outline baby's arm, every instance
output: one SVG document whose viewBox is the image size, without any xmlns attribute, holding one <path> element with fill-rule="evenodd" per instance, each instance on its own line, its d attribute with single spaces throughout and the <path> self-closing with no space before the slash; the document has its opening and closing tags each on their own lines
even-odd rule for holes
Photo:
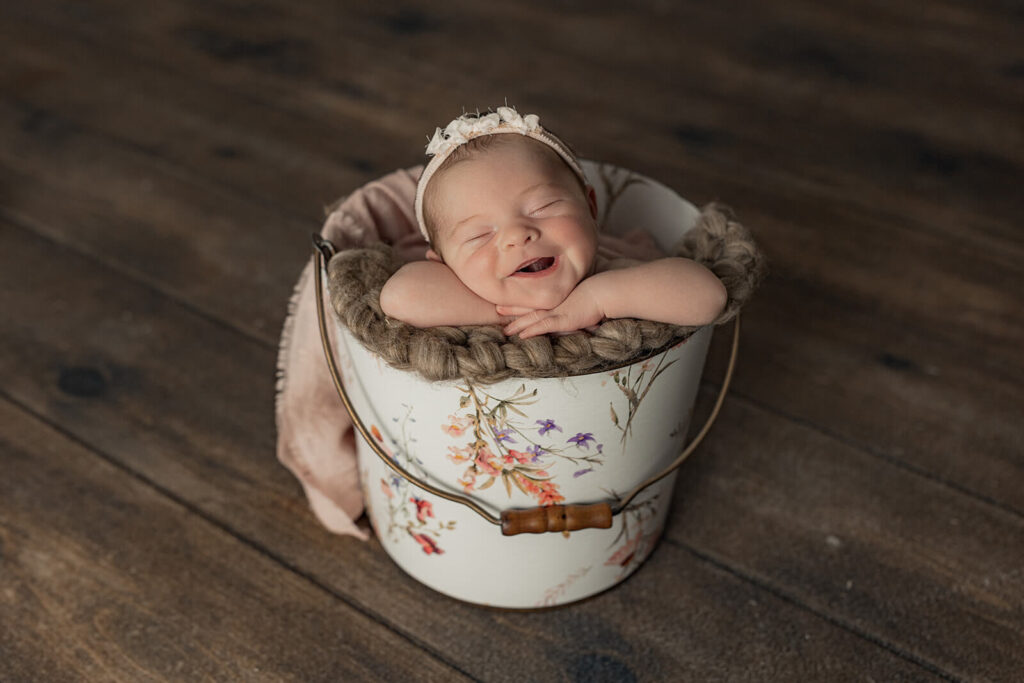
<svg viewBox="0 0 1024 683">
<path fill-rule="evenodd" d="M 482 299 L 466 287 L 446 265 L 433 261 L 414 261 L 402 266 L 385 284 L 381 291 L 380 300 L 381 307 L 386 315 L 417 327 L 500 324 L 509 320 L 498 315 L 493 304 Z"/>
<path fill-rule="evenodd" d="M 505 335 L 517 334 L 522 338 L 553 332 L 573 331 L 595 324 L 604 318 L 637 318 L 680 325 L 697 326 L 710 323 L 722 312 L 727 300 L 727 293 L 721 281 L 704 266 L 686 258 L 665 258 L 631 267 L 598 273 L 582 281 L 559 306 L 548 311 L 537 310 L 521 316 L 505 328 Z"/>
</svg>

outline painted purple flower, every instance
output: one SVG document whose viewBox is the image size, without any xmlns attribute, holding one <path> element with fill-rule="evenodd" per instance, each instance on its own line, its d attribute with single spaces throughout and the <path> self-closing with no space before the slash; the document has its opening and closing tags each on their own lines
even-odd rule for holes
<svg viewBox="0 0 1024 683">
<path fill-rule="evenodd" d="M 589 449 L 589 442 L 596 441 L 592 433 L 577 433 L 576 435 L 568 439 L 567 442 L 576 444 L 577 448 L 583 447 Z"/>
<path fill-rule="evenodd" d="M 516 443 L 516 441 L 511 435 L 514 431 L 510 428 L 499 430 L 494 430 L 494 435 L 498 442 Z"/>
<path fill-rule="evenodd" d="M 547 453 L 548 451 L 536 444 L 529 446 L 525 451 L 533 456 L 531 462 L 535 463 L 539 461 L 540 456 Z"/>
<path fill-rule="evenodd" d="M 535 424 L 541 425 L 539 429 L 539 434 L 542 436 L 546 434 L 550 431 L 555 430 L 562 432 L 562 428 L 555 424 L 555 422 L 551 419 L 546 419 L 544 420 L 537 420 Z"/>
<path fill-rule="evenodd" d="M 573 475 L 574 478 L 577 478 L 590 472 L 594 471 L 592 467 L 584 469 L 583 469 L 576 471 Z"/>
</svg>

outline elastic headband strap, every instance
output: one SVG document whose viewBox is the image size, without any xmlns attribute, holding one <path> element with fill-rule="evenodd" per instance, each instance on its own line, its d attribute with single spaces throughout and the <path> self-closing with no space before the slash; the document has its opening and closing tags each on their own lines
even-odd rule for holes
<svg viewBox="0 0 1024 683">
<path fill-rule="evenodd" d="M 570 148 L 556 136 L 540 127 L 538 115 L 533 114 L 522 116 L 512 107 L 499 107 L 496 111 L 486 115 L 463 115 L 453 120 L 443 129 L 437 128 L 425 151 L 432 156 L 419 179 L 415 197 L 415 213 L 419 229 L 426 240 L 430 241 L 425 222 L 423 204 L 426 187 L 435 173 L 457 148 L 473 139 L 489 135 L 516 133 L 536 140 L 552 148 L 566 163 L 586 186 L 587 181 L 581 166 Z"/>
</svg>

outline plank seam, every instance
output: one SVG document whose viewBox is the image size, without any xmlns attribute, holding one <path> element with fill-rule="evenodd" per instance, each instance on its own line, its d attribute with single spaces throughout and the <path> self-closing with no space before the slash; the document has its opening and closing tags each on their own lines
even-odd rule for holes
<svg viewBox="0 0 1024 683">
<path fill-rule="evenodd" d="M 913 464 L 886 454 L 856 440 L 833 431 L 827 427 L 821 426 L 805 418 L 785 412 L 757 399 L 734 389 L 729 393 L 738 400 L 746 403 L 753 408 L 777 417 L 820 434 L 854 450 L 874 458 L 884 463 L 942 486 L 953 492 L 994 508 L 1019 520 L 1024 520 L 1024 512 L 990 497 L 943 478 Z M 702 390 L 717 389 L 717 385 L 702 381 Z"/>
<path fill-rule="evenodd" d="M 167 499 L 239 542 L 266 557 L 279 566 L 304 580 L 308 583 L 377 623 L 453 670 L 473 681 L 480 681 L 433 648 L 410 634 L 398 629 L 376 612 L 334 590 L 310 573 L 296 566 L 261 544 L 242 535 L 175 493 L 105 453 L 75 434 L 11 395 L 4 388 L 0 388 L 0 397 L 26 414 Z"/>
<path fill-rule="evenodd" d="M 812 185 L 813 196 L 823 201 L 839 205 L 857 213 L 872 211 L 874 215 L 891 218 L 902 226 L 908 226 L 915 232 L 934 236 L 938 238 L 948 238 L 949 234 L 932 232 L 924 220 L 915 220 L 908 223 L 904 214 L 881 210 L 877 205 L 859 200 L 847 193 L 834 191 L 832 185 Z M 149 54 L 136 51 L 114 50 L 111 46 L 87 34 L 76 32 L 69 34 L 65 33 L 64 38 L 105 52 L 110 59 L 127 58 L 156 71 L 178 78 L 190 78 L 191 74 L 160 61 Z M 302 109 L 281 105 L 279 100 L 254 96 L 247 91 L 212 82 L 210 86 L 246 102 L 256 104 L 285 115 L 316 123 L 325 123 L 325 119 L 308 113 Z M 22 21 L 55 32 L 68 27 L 39 17 L 22 13 L 18 18 Z M 706 164 L 702 166 L 711 177 L 731 178 L 734 174 L 728 164 L 720 168 Z M 982 214 L 990 222 L 983 224 L 987 227 L 1012 224 L 1012 220 L 1001 214 Z M 790 186 L 798 181 L 803 182 L 804 193 L 807 194 L 806 177 L 795 172 L 787 172 L 783 186 Z M 751 187 L 763 187 L 770 176 L 758 176 Z M 328 86 L 331 84 L 310 79 L 315 86 Z M 274 202 L 266 205 L 284 209 Z M 245 198 L 245 192 L 238 195 Z M 855 122 L 864 122 L 855 118 Z M 768 187 L 777 187 L 769 183 Z M 390 129 L 380 128 L 386 132 Z"/>
<path fill-rule="evenodd" d="M 148 278 L 143 273 L 106 258 L 101 254 L 81 245 L 65 241 L 34 220 L 21 214 L 14 213 L 0 204 L 0 219 L 26 232 L 97 264 L 136 284 L 160 295 L 190 312 L 209 322 L 232 331 L 262 347 L 273 350 L 277 350 L 277 339 L 268 339 L 229 320 L 220 317 L 197 305 L 171 290 L 166 289 Z M 286 311 L 286 304 L 282 302 L 281 311 L 283 315 Z"/>
<path fill-rule="evenodd" d="M 857 628 L 837 617 L 813 608 L 796 597 L 751 574 L 746 573 L 731 565 L 682 541 L 675 540 L 666 536 L 662 541 L 668 544 L 683 549 L 698 559 L 751 585 L 797 608 L 805 611 L 848 633 L 864 640 L 924 669 L 929 672 L 948 681 L 958 682 L 963 680 L 944 670 L 937 665 L 886 640 L 881 637 Z"/>
</svg>

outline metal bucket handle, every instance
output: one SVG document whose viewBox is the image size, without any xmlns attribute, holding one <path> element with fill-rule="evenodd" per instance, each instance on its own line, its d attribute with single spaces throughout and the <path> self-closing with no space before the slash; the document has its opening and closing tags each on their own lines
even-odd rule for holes
<svg viewBox="0 0 1024 683">
<path fill-rule="evenodd" d="M 731 351 L 728 366 L 712 412 L 699 432 L 676 459 L 666 469 L 637 486 L 624 497 L 612 503 L 607 501 L 583 505 L 554 505 L 523 509 L 504 510 L 498 518 L 481 507 L 470 497 L 444 491 L 418 478 L 389 457 L 375 441 L 352 405 L 339 375 L 325 320 L 322 272 L 336 251 L 332 243 L 313 233 L 316 302 L 320 334 L 327 364 L 336 389 L 357 430 L 374 452 L 390 469 L 416 486 L 434 495 L 468 507 L 490 523 L 501 527 L 503 535 L 568 531 L 589 528 L 611 528 L 613 516 L 618 514 L 642 491 L 676 470 L 704 439 L 718 415 L 731 381 L 737 356 L 740 326 L 739 314 L 735 317 Z"/>
</svg>

